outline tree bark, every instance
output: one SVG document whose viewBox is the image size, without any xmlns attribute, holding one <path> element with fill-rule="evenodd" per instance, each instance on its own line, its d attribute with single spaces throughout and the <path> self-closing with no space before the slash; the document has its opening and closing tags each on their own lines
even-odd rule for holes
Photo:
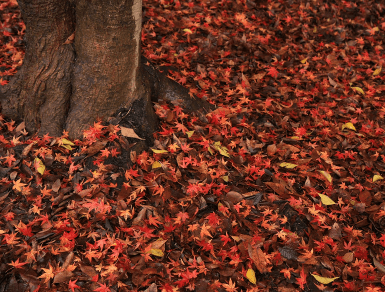
<svg viewBox="0 0 385 294">
<path fill-rule="evenodd" d="M 181 105 L 187 111 L 198 111 L 210 107 L 203 101 L 190 97 L 184 88 L 157 71 L 154 67 L 141 64 L 140 45 L 142 14 L 142 0 L 18 0 L 26 26 L 26 52 L 22 68 L 9 83 L 0 92 L 0 97 L 3 115 L 13 119 L 24 119 L 28 131 L 38 131 L 40 135 L 48 133 L 53 136 L 61 136 L 64 127 L 69 133 L 70 138 L 81 138 L 83 131 L 98 119 L 107 119 L 119 110 L 129 109 L 133 104 L 144 109 L 133 113 L 144 115 L 145 121 L 136 126 L 147 139 L 157 128 L 156 116 L 152 108 L 151 101 L 160 99 Z"/>
<path fill-rule="evenodd" d="M 0 95 L 3 114 L 13 120 L 24 119 L 28 129 L 33 131 L 39 128 L 41 134 L 48 133 L 58 137 L 62 132 L 66 115 L 68 110 L 68 103 L 71 93 L 71 81 L 72 65 L 75 57 L 73 48 L 71 44 L 65 44 L 66 40 L 74 31 L 74 20 L 73 8 L 69 0 L 61 0 L 59 6 L 55 0 L 18 0 L 27 29 L 25 37 L 26 45 L 26 52 L 22 67 L 12 79 L 9 84 L 2 89 Z"/>
</svg>

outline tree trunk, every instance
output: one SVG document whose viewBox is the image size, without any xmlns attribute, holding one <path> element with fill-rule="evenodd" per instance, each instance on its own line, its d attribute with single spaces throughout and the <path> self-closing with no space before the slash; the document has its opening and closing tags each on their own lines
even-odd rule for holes
<svg viewBox="0 0 385 294">
<path fill-rule="evenodd" d="M 196 98 L 191 98 L 183 87 L 163 75 L 150 66 L 143 65 L 141 61 L 140 44 L 142 13 L 142 0 L 18 0 L 26 27 L 26 53 L 22 67 L 12 80 L 0 92 L 0 96 L 3 115 L 13 119 L 24 119 L 28 131 L 38 131 L 40 135 L 48 133 L 53 136 L 60 136 L 65 128 L 69 133 L 70 138 L 80 138 L 85 130 L 97 119 L 107 119 L 119 110 L 128 109 L 134 106 L 141 109 L 134 111 L 137 119 L 141 115 L 143 121 L 135 127 L 148 139 L 157 128 L 155 113 L 152 108 L 151 99 L 155 100 L 162 99 L 182 106 L 188 111 L 197 111 L 204 108 L 208 109 L 208 104 Z"/>
</svg>

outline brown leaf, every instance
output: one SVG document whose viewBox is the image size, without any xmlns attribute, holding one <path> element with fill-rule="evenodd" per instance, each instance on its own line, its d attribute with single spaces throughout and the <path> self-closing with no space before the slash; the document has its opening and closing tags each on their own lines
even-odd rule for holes
<svg viewBox="0 0 385 294">
<path fill-rule="evenodd" d="M 93 277 L 97 275 L 97 273 L 95 269 L 91 266 L 88 266 L 81 264 L 79 266 L 82 272 L 88 276 L 92 278 Z"/>
<path fill-rule="evenodd" d="M 248 248 L 248 252 L 250 257 L 253 261 L 259 271 L 263 274 L 267 272 L 267 268 L 266 267 L 268 263 L 267 262 L 265 255 L 261 249 L 253 247 L 249 244 Z"/>
<path fill-rule="evenodd" d="M 339 225 L 337 224 L 339 223 L 334 223 L 332 227 L 329 232 L 329 237 L 336 240 L 340 240 L 342 237 L 341 229 Z"/>
<path fill-rule="evenodd" d="M 88 156 L 91 156 L 95 154 L 105 147 L 108 142 L 108 140 L 101 140 L 96 142 L 86 149 L 85 152 Z"/>
<path fill-rule="evenodd" d="M 137 225 L 141 225 L 143 224 L 143 220 L 146 214 L 147 210 L 148 209 L 144 208 L 138 213 L 138 216 L 134 219 L 133 220 L 132 225 L 136 226 Z"/>
<path fill-rule="evenodd" d="M 231 191 L 226 194 L 226 199 L 224 200 L 227 200 L 233 203 L 233 204 L 237 204 L 239 202 L 243 200 L 243 198 L 242 194 L 239 193 L 234 191 Z"/>
<path fill-rule="evenodd" d="M 146 290 L 143 291 L 146 292 L 159 292 L 157 291 L 157 287 L 156 283 L 152 283 Z"/>
<path fill-rule="evenodd" d="M 370 192 L 367 190 L 362 191 L 359 195 L 359 198 L 361 202 L 365 203 L 366 206 L 370 206 L 372 201 L 372 197 Z"/>
<path fill-rule="evenodd" d="M 58 192 L 61 186 L 61 182 L 60 179 L 57 179 L 52 186 L 52 191 L 56 193 Z"/>
<path fill-rule="evenodd" d="M 65 271 L 60 272 L 56 274 L 54 278 L 53 283 L 64 283 L 69 281 L 74 274 L 70 271 L 65 270 Z"/>
<path fill-rule="evenodd" d="M 275 192 L 279 195 L 281 196 L 286 193 L 285 185 L 284 187 L 282 184 L 270 182 L 269 182 L 264 183 L 268 186 Z"/>
<path fill-rule="evenodd" d="M 126 137 L 140 139 L 140 140 L 144 140 L 144 139 L 139 137 L 132 128 L 128 128 L 120 126 L 121 131 L 122 135 Z"/>
<path fill-rule="evenodd" d="M 354 253 L 353 252 L 349 252 L 347 253 L 343 256 L 343 260 L 347 263 L 351 263 L 352 262 L 354 257 Z"/>
<path fill-rule="evenodd" d="M 276 145 L 274 144 L 270 145 L 267 147 L 267 154 L 270 156 L 274 155 L 276 153 L 277 149 Z"/>
</svg>

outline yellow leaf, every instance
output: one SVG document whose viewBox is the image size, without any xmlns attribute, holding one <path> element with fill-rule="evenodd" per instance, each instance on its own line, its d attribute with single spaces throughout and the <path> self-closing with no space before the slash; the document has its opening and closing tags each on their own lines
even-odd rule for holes
<svg viewBox="0 0 385 294">
<path fill-rule="evenodd" d="M 375 71 L 374 71 L 372 75 L 375 76 L 379 75 L 381 73 L 382 67 L 377 68 Z"/>
<path fill-rule="evenodd" d="M 304 59 L 300 61 L 300 62 L 304 64 L 305 62 L 306 64 L 307 58 Z"/>
<path fill-rule="evenodd" d="M 330 174 L 325 171 L 320 171 L 322 170 L 318 171 L 324 176 L 325 176 L 330 183 L 332 182 L 332 178 Z"/>
<path fill-rule="evenodd" d="M 302 140 L 300 137 L 296 136 L 292 136 L 291 139 L 298 140 Z"/>
<path fill-rule="evenodd" d="M 324 205 L 332 205 L 336 204 L 333 200 L 326 195 L 318 193 L 319 197 L 320 195 L 321 201 Z"/>
<path fill-rule="evenodd" d="M 192 135 L 193 135 L 194 131 L 190 131 L 186 132 L 186 133 L 189 139 Z"/>
<path fill-rule="evenodd" d="M 229 180 L 228 176 L 222 176 L 222 179 L 226 182 L 230 181 Z"/>
<path fill-rule="evenodd" d="M 362 94 L 363 95 L 365 95 L 364 91 L 359 87 L 351 87 L 352 89 Z"/>
<path fill-rule="evenodd" d="M 351 122 L 347 122 L 349 123 L 344 123 L 346 124 L 342 125 L 342 130 L 346 129 L 345 128 L 356 131 L 356 129 L 352 123 Z"/>
<path fill-rule="evenodd" d="M 150 253 L 155 256 L 162 257 L 164 256 L 164 254 L 162 250 L 160 249 L 154 249 L 154 248 L 150 250 Z"/>
<path fill-rule="evenodd" d="M 280 167 L 284 167 L 290 169 L 292 169 L 296 167 L 297 165 L 295 164 L 284 162 L 280 164 Z"/>
<path fill-rule="evenodd" d="M 230 236 L 237 242 L 239 242 L 241 240 L 240 237 L 236 236 Z"/>
<path fill-rule="evenodd" d="M 228 149 L 225 147 L 220 145 L 222 144 L 218 141 L 213 144 L 213 148 L 218 151 L 219 151 L 220 154 L 227 157 L 231 157 L 230 156 L 228 152 Z"/>
<path fill-rule="evenodd" d="M 384 178 L 382 176 L 378 175 L 374 175 L 373 178 L 373 182 L 378 181 L 376 180 L 381 180 Z"/>
<path fill-rule="evenodd" d="M 253 284 L 256 284 L 256 278 L 255 273 L 253 269 L 248 269 L 246 275 L 247 279 Z"/>
<path fill-rule="evenodd" d="M 169 151 L 165 150 L 159 150 L 153 149 L 151 148 L 152 151 L 157 154 L 167 153 Z"/>
<path fill-rule="evenodd" d="M 60 139 L 62 143 L 62 144 L 67 145 L 74 146 L 75 144 L 67 139 L 63 138 L 61 139 Z"/>
<path fill-rule="evenodd" d="M 317 27 L 315 27 L 314 26 L 313 33 L 317 33 Z"/>
<path fill-rule="evenodd" d="M 45 168 L 44 164 L 43 163 L 39 158 L 35 158 L 34 163 L 36 164 L 34 165 L 38 167 L 36 168 L 38 172 L 42 175 L 44 174 Z"/>
<path fill-rule="evenodd" d="M 152 169 L 154 169 L 162 167 L 161 163 L 159 161 L 155 161 L 152 165 Z"/>
<path fill-rule="evenodd" d="M 192 34 L 192 31 L 189 29 L 184 29 L 183 31 L 189 34 Z"/>
<path fill-rule="evenodd" d="M 316 275 L 312 274 L 313 277 L 319 282 L 323 284 L 328 284 L 339 278 L 340 277 L 330 278 L 323 277 Z"/>
</svg>

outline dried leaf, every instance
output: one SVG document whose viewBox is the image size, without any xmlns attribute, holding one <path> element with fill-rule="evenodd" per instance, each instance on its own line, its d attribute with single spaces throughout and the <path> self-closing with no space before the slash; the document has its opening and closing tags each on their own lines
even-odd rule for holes
<svg viewBox="0 0 385 294">
<path fill-rule="evenodd" d="M 158 161 L 154 161 L 152 165 L 152 169 L 154 169 L 162 167 L 162 164 Z"/>
<path fill-rule="evenodd" d="M 296 260 L 297 260 L 298 256 L 297 252 L 292 248 L 287 246 L 283 246 L 285 247 L 279 247 L 278 250 L 282 256 L 283 257 L 287 259 Z"/>
<path fill-rule="evenodd" d="M 362 94 L 363 95 L 365 95 L 365 92 L 359 87 L 351 87 L 352 89 Z"/>
<path fill-rule="evenodd" d="M 319 282 L 323 284 L 328 284 L 339 278 L 340 277 L 330 278 L 323 277 L 313 274 L 311 275 Z"/>
<path fill-rule="evenodd" d="M 298 165 L 291 163 L 284 162 L 280 164 L 280 167 L 284 167 L 290 169 L 292 169 L 296 167 Z"/>
<path fill-rule="evenodd" d="M 42 161 L 38 158 L 35 158 L 34 163 L 37 168 L 35 169 L 42 175 L 43 175 L 45 170 L 45 166 Z"/>
<path fill-rule="evenodd" d="M 191 139 L 191 137 L 194 133 L 194 131 L 187 131 L 186 133 L 189 139 L 190 137 Z"/>
<path fill-rule="evenodd" d="M 332 182 L 332 178 L 330 174 L 325 171 L 319 170 L 319 171 L 322 175 L 326 177 L 327 180 L 331 183 Z"/>
<path fill-rule="evenodd" d="M 151 149 L 154 153 L 159 154 L 167 153 L 169 151 L 165 150 L 160 150 L 152 149 L 151 147 Z"/>
<path fill-rule="evenodd" d="M 256 266 L 259 271 L 259 272 L 263 274 L 267 272 L 267 261 L 265 255 L 261 249 L 259 248 L 252 247 L 250 243 L 248 245 L 248 252 L 250 257 Z"/>
<path fill-rule="evenodd" d="M 230 157 L 229 152 L 228 154 L 228 149 L 226 147 L 222 146 L 221 147 L 221 142 L 217 141 L 219 142 L 215 142 L 212 146 L 215 150 L 219 151 L 220 154 L 226 157 Z"/>
<path fill-rule="evenodd" d="M 160 249 L 156 249 L 152 248 L 150 251 L 151 254 L 155 256 L 162 257 L 164 256 L 164 254 L 162 250 Z"/>
<path fill-rule="evenodd" d="M 336 204 L 335 202 L 326 195 L 318 193 L 318 194 L 320 197 L 321 198 L 321 202 L 325 205 L 332 205 Z"/>
<path fill-rule="evenodd" d="M 351 263 L 352 262 L 354 257 L 354 253 L 353 252 L 349 252 L 347 253 L 343 256 L 343 260 L 347 263 Z"/>
<path fill-rule="evenodd" d="M 381 73 L 382 67 L 381 66 L 375 70 L 372 75 L 375 76 L 379 75 Z"/>
<path fill-rule="evenodd" d="M 128 128 L 121 126 L 120 125 L 121 134 L 126 137 L 133 138 L 141 140 L 145 140 L 144 139 L 139 137 L 132 128 Z"/>
<path fill-rule="evenodd" d="M 352 123 L 350 122 L 346 123 L 342 125 L 342 130 L 346 129 L 345 128 L 356 131 L 356 129 Z"/>
<path fill-rule="evenodd" d="M 277 150 L 277 146 L 274 144 L 267 146 L 267 153 L 270 157 L 271 156 L 275 154 Z"/>
<path fill-rule="evenodd" d="M 231 191 L 226 194 L 226 200 L 230 201 L 234 204 L 235 204 L 243 200 L 243 198 L 242 194 L 239 193 L 234 191 Z"/>
<path fill-rule="evenodd" d="M 256 278 L 255 273 L 253 269 L 248 269 L 246 275 L 247 279 L 253 284 L 256 284 Z"/>
<path fill-rule="evenodd" d="M 373 178 L 373 182 L 380 180 L 384 179 L 383 178 L 382 176 L 378 175 L 374 175 Z"/>
</svg>

